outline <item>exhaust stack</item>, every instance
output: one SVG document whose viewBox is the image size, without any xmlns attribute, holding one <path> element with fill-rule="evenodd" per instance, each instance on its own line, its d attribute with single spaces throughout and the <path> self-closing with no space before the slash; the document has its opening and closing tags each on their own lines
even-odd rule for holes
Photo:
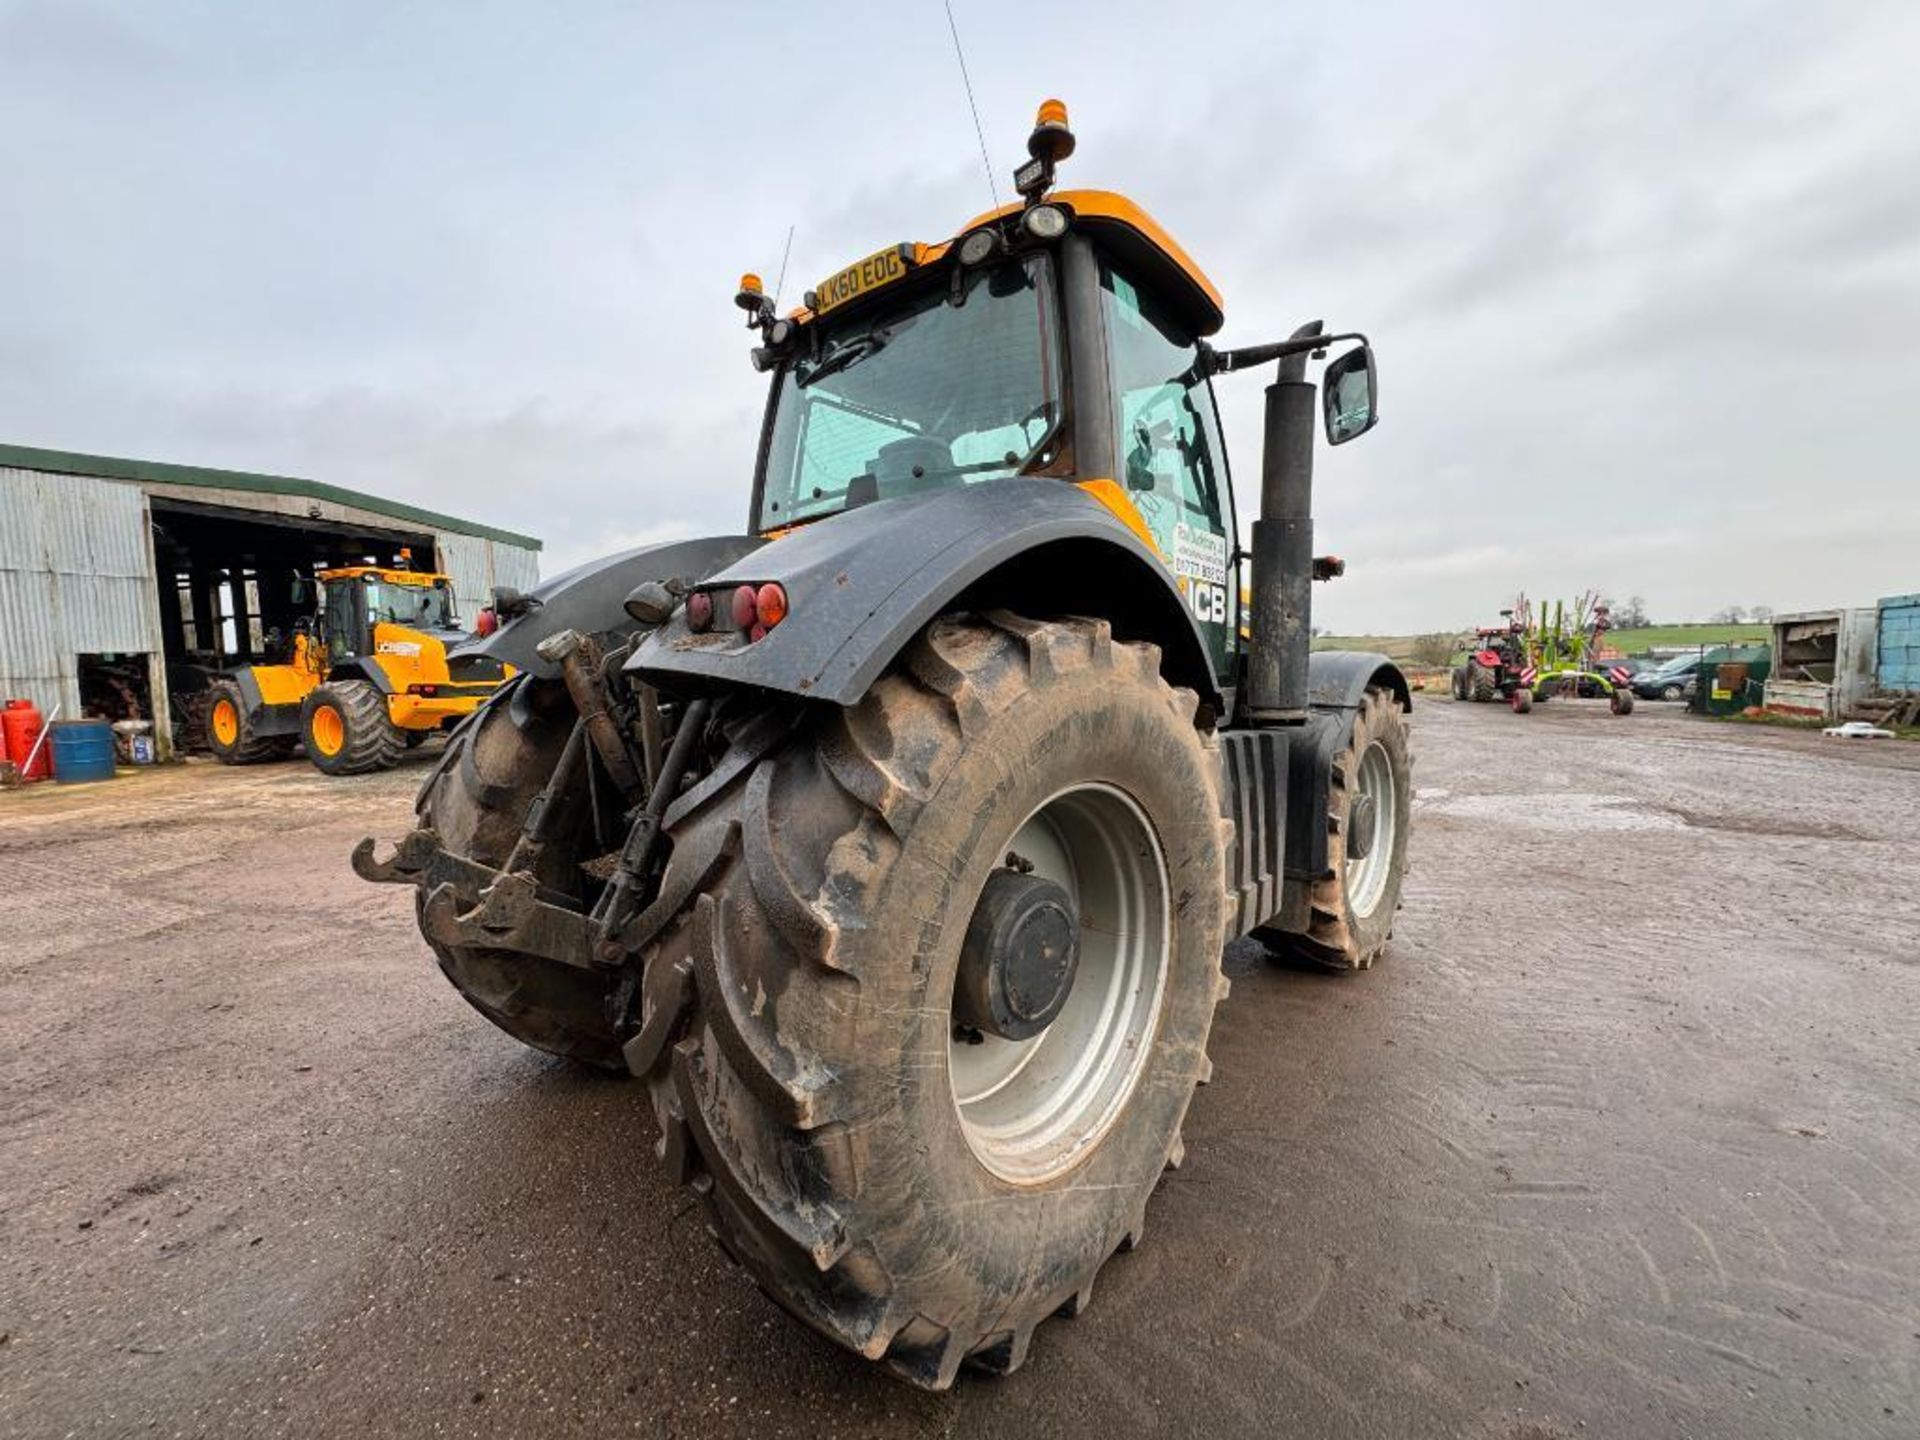
<svg viewBox="0 0 1920 1440">
<path fill-rule="evenodd" d="M 1305 378 L 1309 348 L 1281 356 L 1276 380 L 1267 388 L 1259 517 L 1252 523 L 1251 634 L 1247 676 L 1247 717 L 1255 725 L 1303 724 L 1308 714 L 1308 662 L 1311 634 L 1311 585 L 1313 565 L 1312 477 L 1316 423 L 1316 385 Z M 1293 342 L 1323 335 L 1323 323 L 1315 320 L 1294 331 Z"/>
</svg>

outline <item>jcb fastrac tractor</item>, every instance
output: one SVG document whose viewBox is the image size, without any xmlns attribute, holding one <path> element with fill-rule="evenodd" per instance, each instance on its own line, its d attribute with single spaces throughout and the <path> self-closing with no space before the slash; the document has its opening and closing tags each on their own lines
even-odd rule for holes
<svg viewBox="0 0 1920 1440">
<path fill-rule="evenodd" d="M 206 740 L 216 758 L 231 765 L 285 757 L 300 743 L 315 766 L 328 774 L 354 774 L 391 767 L 403 751 L 436 731 L 453 728 L 498 690 L 512 671 L 490 655 L 468 653 L 449 658 L 448 649 L 473 638 L 457 626 L 450 578 L 445 575 L 360 565 L 322 572 L 318 578 L 322 600 L 316 616 L 299 622 L 285 646 L 285 663 L 243 667 L 212 683 L 206 713 Z M 305 603 L 312 593 L 310 582 L 295 581 L 295 603 Z"/>
<path fill-rule="evenodd" d="M 1015 182 L 1021 201 L 973 220 L 945 242 L 895 244 L 831 276 L 782 317 L 748 276 L 738 292 L 771 380 L 745 533 L 629 551 L 500 605 L 505 624 L 474 650 L 524 671 L 458 732 L 419 798 L 419 826 L 385 859 L 365 840 L 353 858 L 363 877 L 415 884 L 421 927 L 447 976 L 483 1015 L 532 1046 L 643 1078 L 651 1092 L 663 1162 L 702 1197 L 721 1244 L 800 1320 L 921 1386 L 946 1387 L 964 1361 L 1003 1372 L 1022 1363 L 1039 1322 L 1086 1306 L 1103 1261 L 1140 1239 L 1149 1194 L 1183 1154 L 1181 1123 L 1201 1081 L 1227 942 L 1246 933 L 1337 970 L 1369 967 L 1389 941 L 1411 822 L 1406 679 L 1383 656 L 1309 652 L 1314 429 L 1339 445 L 1375 424 L 1374 362 L 1364 340 L 1307 327 L 1281 342 L 1215 350 L 1223 302 L 1196 264 L 1139 206 L 1111 192 L 1048 190 L 1073 142 L 1062 105 L 1046 104 Z M 1212 379 L 1276 361 L 1251 556 L 1240 551 Z M 1239 578 L 1251 558 L 1251 639 L 1239 640 Z M 1339 345 L 1317 393 L 1306 362 Z"/>
</svg>

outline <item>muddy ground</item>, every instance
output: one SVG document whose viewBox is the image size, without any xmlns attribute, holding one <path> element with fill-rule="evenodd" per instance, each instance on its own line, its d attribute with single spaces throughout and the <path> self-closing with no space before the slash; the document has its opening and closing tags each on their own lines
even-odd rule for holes
<svg viewBox="0 0 1920 1440">
<path fill-rule="evenodd" d="M 920 1395 L 798 1329 L 731 1268 L 651 1162 L 652 1122 L 641 1094 L 524 1052 L 463 1006 L 417 941 L 407 892 L 357 883 L 345 861 L 354 838 L 404 829 L 424 755 L 384 778 L 330 781 L 297 764 L 240 772 L 201 764 L 96 788 L 0 797 L 0 1435 L 400 1435 L 1083 1436 L 1916 1436 L 1920 1415 L 1920 745 L 1860 743 L 1558 702 L 1529 717 L 1437 700 L 1415 716 L 1420 802 L 1408 907 L 1383 967 L 1345 980 L 1272 966 L 1244 943 L 1226 957 L 1236 984 L 1215 1028 L 1216 1075 L 1187 1124 L 1188 1159 L 1153 1202 L 1144 1248 L 1109 1264 L 1087 1316 L 1045 1326 L 1020 1374 Z"/>
</svg>

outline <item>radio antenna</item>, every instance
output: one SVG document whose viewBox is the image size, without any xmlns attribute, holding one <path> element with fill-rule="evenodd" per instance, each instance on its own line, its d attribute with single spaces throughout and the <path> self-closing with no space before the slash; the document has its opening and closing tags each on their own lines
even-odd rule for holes
<svg viewBox="0 0 1920 1440">
<path fill-rule="evenodd" d="M 774 294 L 773 304 L 777 312 L 778 302 L 783 289 L 795 226 L 790 224 Z"/>
<path fill-rule="evenodd" d="M 989 186 L 993 209 L 997 210 L 1001 207 L 997 195 L 997 188 L 967 67 L 962 46 L 954 18 L 951 0 L 943 0 L 945 11 L 959 64 Z"/>
</svg>

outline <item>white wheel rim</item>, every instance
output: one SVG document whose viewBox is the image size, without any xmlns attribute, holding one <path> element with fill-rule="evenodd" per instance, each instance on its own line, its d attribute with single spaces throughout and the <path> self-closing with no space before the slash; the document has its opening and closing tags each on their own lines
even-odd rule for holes
<svg viewBox="0 0 1920 1440">
<path fill-rule="evenodd" d="M 1347 859 L 1345 881 L 1349 909 L 1356 918 L 1369 917 L 1382 901 L 1391 873 L 1398 825 L 1396 780 L 1386 747 L 1376 741 L 1369 744 L 1358 766 L 1355 794 L 1373 800 L 1374 833 L 1365 857 Z"/>
<path fill-rule="evenodd" d="M 1162 847 L 1143 811 L 1127 794 L 1106 784 L 1064 788 L 1039 806 L 1018 829 L 1007 848 L 1033 864 L 1033 873 L 1059 884 L 1072 898 L 1080 929 L 1079 961 L 1073 988 L 1061 1012 L 1045 1031 L 1022 1042 L 985 1034 L 977 1044 L 955 1036 L 949 1045 L 949 1077 L 967 1144 L 986 1169 L 1014 1183 L 1039 1183 L 1072 1168 L 1095 1149 L 1128 1101 L 1150 1055 L 1168 975 L 1171 934 L 1170 886 Z"/>
</svg>

